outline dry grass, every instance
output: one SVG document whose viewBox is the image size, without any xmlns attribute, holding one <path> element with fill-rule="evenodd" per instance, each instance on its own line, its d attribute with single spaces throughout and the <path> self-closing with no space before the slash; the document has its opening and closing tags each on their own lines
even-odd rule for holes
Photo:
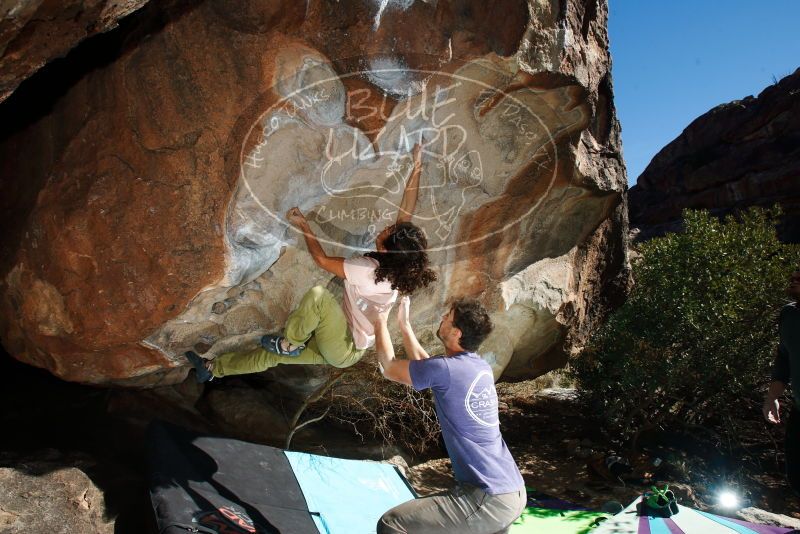
<svg viewBox="0 0 800 534">
<path fill-rule="evenodd" d="M 416 454 L 421 454 L 437 446 L 440 430 L 430 392 L 419 393 L 408 387 L 386 380 L 380 373 L 374 361 L 363 361 L 345 370 L 341 377 L 326 395 L 322 396 L 319 401 L 309 407 L 304 419 L 317 417 L 327 411 L 326 419 L 351 428 L 360 437 L 381 439 L 385 444 L 402 447 Z"/>
</svg>

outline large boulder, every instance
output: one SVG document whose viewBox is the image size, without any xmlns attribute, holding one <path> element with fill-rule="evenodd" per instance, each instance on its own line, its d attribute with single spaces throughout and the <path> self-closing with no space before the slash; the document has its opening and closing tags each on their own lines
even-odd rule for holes
<svg viewBox="0 0 800 534">
<path fill-rule="evenodd" d="M 13 118 L 0 140 L 4 226 L 11 229 L 2 244 L 2 341 L 12 355 L 71 381 L 127 385 L 167 384 L 183 380 L 188 372 L 181 354 L 190 347 L 210 355 L 252 346 L 262 333 L 279 329 L 304 292 L 314 284 L 336 285 L 311 260 L 301 239 L 285 222 L 284 212 L 295 204 L 305 211 L 329 254 L 348 256 L 366 251 L 377 232 L 393 220 L 410 167 L 409 149 L 418 141 L 425 145 L 417 222 L 426 230 L 439 283 L 414 298 L 412 309 L 419 338 L 433 350 L 441 309 L 452 296 L 476 296 L 490 309 L 497 328 L 482 350 L 498 376 L 526 379 L 563 365 L 627 288 L 625 176 L 611 82 L 606 2 L 582 1 L 309 1 L 207 0 L 198 4 L 153 8 L 117 39 L 117 57 L 86 69 L 93 56 L 68 57 L 87 72 L 71 85 L 53 88 L 51 109 L 0 110 Z M 281 368 L 281 379 L 290 383 L 292 374 Z"/>
<path fill-rule="evenodd" d="M 149 0 L 65 0 L 57 2 L 49 2 L 41 0 L 4 1 L 0 6 L 0 102 L 4 101 L 26 79 L 52 60 L 62 57 L 86 38 L 116 28 L 120 20 L 143 6 Z"/>
<path fill-rule="evenodd" d="M 786 215 L 779 228 L 779 235 L 783 241 L 800 242 L 800 68 L 792 74 L 765 89 L 756 97 L 751 96 L 718 106 L 694 120 L 683 132 L 656 155 L 629 192 L 631 227 L 638 229 L 640 239 L 645 239 L 680 229 L 682 209 L 707 209 L 720 215 L 751 206 L 770 206 L 778 202 Z"/>
<path fill-rule="evenodd" d="M 81 532 L 103 534 L 111 534 L 115 531 L 113 518 L 109 520 L 103 494 L 85 472 L 87 466 L 69 467 L 45 461 L 30 461 L 17 468 L 0 467 L 0 497 L 3 503 L 0 509 L 0 531 L 9 534 L 18 534 L 36 532 L 66 533 Z"/>
</svg>

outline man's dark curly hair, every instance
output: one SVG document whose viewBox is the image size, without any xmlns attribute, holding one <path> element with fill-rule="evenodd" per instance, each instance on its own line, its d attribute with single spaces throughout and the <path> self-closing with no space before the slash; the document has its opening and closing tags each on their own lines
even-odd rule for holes
<svg viewBox="0 0 800 534">
<path fill-rule="evenodd" d="M 489 336 L 493 329 L 493 325 L 488 313 L 480 303 L 471 299 L 459 299 L 452 304 L 451 308 L 454 312 L 453 317 L 453 325 L 461 330 L 462 334 L 460 341 L 460 346 L 469 351 L 476 351 L 484 340 Z"/>
<path fill-rule="evenodd" d="M 404 295 L 410 295 L 418 288 L 427 286 L 437 279 L 436 273 L 429 268 L 429 261 L 427 253 L 427 240 L 421 228 L 409 222 L 403 222 L 394 225 L 392 232 L 386 238 L 384 242 L 385 251 L 370 252 L 364 255 L 377 260 L 379 264 L 375 271 L 375 283 L 389 279 L 392 288 L 397 290 Z"/>
</svg>

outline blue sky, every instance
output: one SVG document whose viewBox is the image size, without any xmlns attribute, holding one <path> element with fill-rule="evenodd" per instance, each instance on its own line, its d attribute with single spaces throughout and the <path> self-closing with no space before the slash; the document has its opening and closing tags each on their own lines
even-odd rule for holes
<svg viewBox="0 0 800 534">
<path fill-rule="evenodd" d="M 622 126 L 623 149 L 627 167 L 629 183 L 633 184 L 655 154 L 678 135 L 690 122 L 716 105 L 757 94 L 773 82 L 773 76 L 780 79 L 800 67 L 800 0 L 772 0 L 763 3 L 749 0 L 609 0 L 609 28 L 615 98 L 618 116 Z"/>
</svg>

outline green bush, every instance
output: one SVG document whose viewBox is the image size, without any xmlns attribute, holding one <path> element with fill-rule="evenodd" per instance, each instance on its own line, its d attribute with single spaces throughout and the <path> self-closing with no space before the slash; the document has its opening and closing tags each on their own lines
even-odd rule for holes
<svg viewBox="0 0 800 534">
<path fill-rule="evenodd" d="M 777 315 L 787 299 L 785 292 L 789 276 L 800 260 L 800 247 L 781 243 L 777 240 L 774 223 L 781 211 L 776 207 L 770 210 L 754 208 L 721 221 L 705 211 L 683 211 L 685 232 L 671 234 L 640 244 L 638 257 L 633 261 L 634 287 L 627 301 L 592 338 L 583 354 L 572 363 L 572 374 L 583 396 L 597 412 L 606 428 L 625 440 L 657 425 L 668 427 L 683 423 L 700 424 L 714 415 L 726 414 L 725 407 L 742 397 L 755 395 L 766 381 L 777 344 Z"/>
</svg>

